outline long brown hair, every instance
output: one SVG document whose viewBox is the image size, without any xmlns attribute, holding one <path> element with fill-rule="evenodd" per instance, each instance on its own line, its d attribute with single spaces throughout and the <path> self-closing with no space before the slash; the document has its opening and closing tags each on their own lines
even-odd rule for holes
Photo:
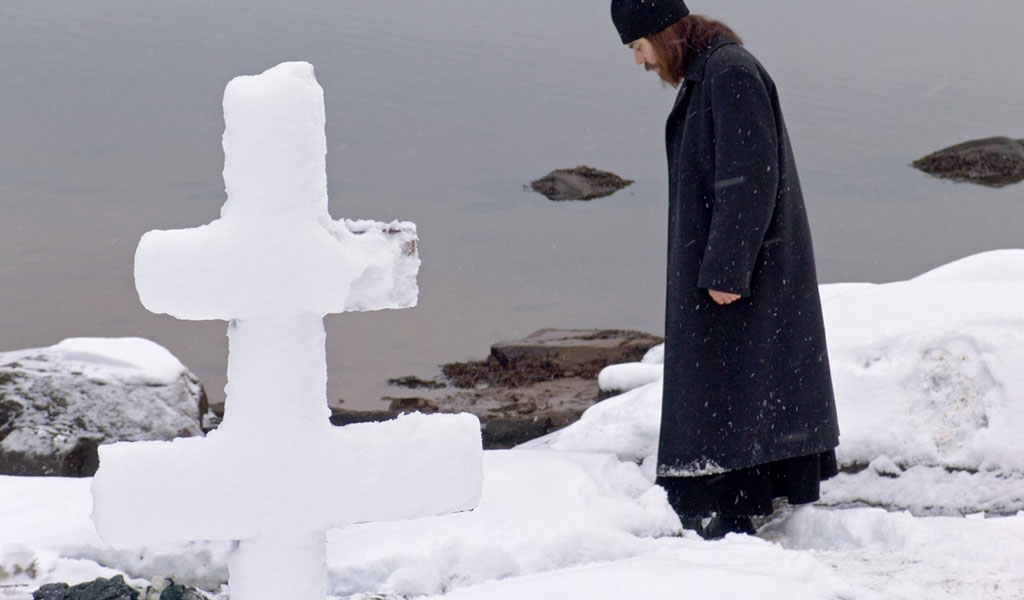
<svg viewBox="0 0 1024 600">
<path fill-rule="evenodd" d="M 725 38 L 742 45 L 742 40 L 731 28 L 720 22 L 701 15 L 692 14 L 682 18 L 663 30 L 647 37 L 651 43 L 658 60 L 660 77 L 668 83 L 677 87 L 683 79 L 691 58 L 702 50 L 710 47 L 718 38 Z"/>
</svg>

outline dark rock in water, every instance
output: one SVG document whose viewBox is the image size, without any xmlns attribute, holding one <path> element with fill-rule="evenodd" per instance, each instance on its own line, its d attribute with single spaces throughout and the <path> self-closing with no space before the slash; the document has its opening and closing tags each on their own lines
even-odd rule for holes
<svg viewBox="0 0 1024 600">
<path fill-rule="evenodd" d="M 1005 137 L 993 137 L 958 144 L 928 155 L 913 162 L 911 166 L 937 177 L 995 187 L 1001 187 L 1024 180 L 1024 140 L 1016 140 Z"/>
<path fill-rule="evenodd" d="M 33 600 L 137 600 L 139 592 L 125 583 L 123 576 L 119 575 L 110 579 L 98 578 L 93 581 L 71 586 L 65 583 L 57 583 L 44 585 L 33 593 Z"/>
<path fill-rule="evenodd" d="M 445 364 L 442 369 L 453 389 L 423 389 L 414 397 L 392 398 L 388 411 L 348 411 L 335 409 L 331 419 L 335 425 L 392 418 L 403 412 L 469 412 L 480 417 L 484 448 L 509 448 L 575 422 L 586 409 L 601 398 L 596 376 L 601 369 L 610 364 L 637 361 L 652 347 L 662 342 L 661 338 L 639 332 L 612 330 L 567 330 L 545 329 L 533 333 L 520 341 L 496 343 L 485 360 Z"/>
<path fill-rule="evenodd" d="M 535 181 L 531 182 L 530 189 L 542 194 L 551 200 L 561 201 L 566 200 L 587 200 L 607 196 L 633 183 L 633 180 L 626 180 L 612 173 L 585 166 L 579 166 L 572 169 L 558 169 Z"/>
</svg>

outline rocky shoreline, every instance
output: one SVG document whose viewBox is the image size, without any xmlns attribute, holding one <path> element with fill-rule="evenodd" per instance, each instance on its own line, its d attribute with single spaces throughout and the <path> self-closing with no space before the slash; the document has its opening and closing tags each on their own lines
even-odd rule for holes
<svg viewBox="0 0 1024 600">
<path fill-rule="evenodd" d="M 575 422 L 586 409 L 603 398 L 596 378 L 601 369 L 612 364 L 639 361 L 648 350 L 662 342 L 661 338 L 643 332 L 616 330 L 575 330 L 541 329 L 520 340 L 493 344 L 489 356 L 481 360 L 441 365 L 441 373 L 431 381 L 409 376 L 392 379 L 388 383 L 409 392 L 386 398 L 390 403 L 387 410 L 361 411 L 333 408 L 331 422 L 337 425 L 389 419 L 406 412 L 443 413 L 468 412 L 480 417 L 484 446 L 489 449 L 508 448 L 546 434 Z"/>
<path fill-rule="evenodd" d="M 67 340 L 51 347 L 0 353 L 0 474 L 39 476 L 88 477 L 97 471 L 99 445 L 121 441 L 168 440 L 184 436 L 201 436 L 217 426 L 224 406 L 210 406 L 200 380 L 165 349 L 149 341 L 136 338 L 82 338 Z M 403 413 L 472 413 L 479 418 L 485 448 L 508 448 L 577 422 L 584 411 L 603 397 L 596 376 L 607 365 L 639 361 L 649 349 L 661 343 L 661 338 L 635 331 L 542 329 L 520 340 L 494 344 L 485 359 L 441 365 L 438 375 L 430 380 L 407 376 L 389 380 L 396 393 L 382 399 L 389 403 L 387 409 L 363 411 L 332 408 L 331 422 L 336 425 L 392 419 Z"/>
</svg>

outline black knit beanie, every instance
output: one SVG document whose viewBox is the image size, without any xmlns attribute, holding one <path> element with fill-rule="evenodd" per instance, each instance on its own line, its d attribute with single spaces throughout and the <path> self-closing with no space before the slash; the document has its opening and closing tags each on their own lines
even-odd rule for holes
<svg viewBox="0 0 1024 600">
<path fill-rule="evenodd" d="M 683 0 L 611 0 L 611 14 L 613 22 L 619 33 L 623 43 L 625 44 L 661 31 L 678 20 L 688 15 L 689 11 Z"/>
</svg>

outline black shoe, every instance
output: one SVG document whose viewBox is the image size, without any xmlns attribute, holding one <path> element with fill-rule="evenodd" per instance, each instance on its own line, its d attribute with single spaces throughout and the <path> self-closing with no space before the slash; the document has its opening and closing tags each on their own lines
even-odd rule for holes
<svg viewBox="0 0 1024 600">
<path fill-rule="evenodd" d="M 698 532 L 706 540 L 713 540 L 720 539 L 729 533 L 739 533 L 749 535 L 757 534 L 750 517 L 716 517 L 711 518 L 709 523 Z"/>
</svg>

